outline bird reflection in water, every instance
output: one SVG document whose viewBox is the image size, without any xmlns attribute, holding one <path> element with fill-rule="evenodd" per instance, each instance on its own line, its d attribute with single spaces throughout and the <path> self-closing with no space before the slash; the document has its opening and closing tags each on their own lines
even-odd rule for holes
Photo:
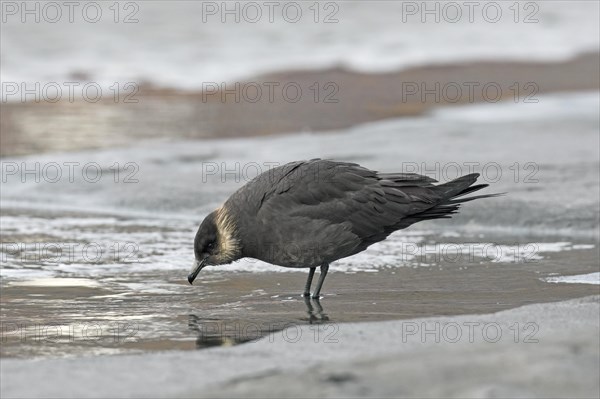
<svg viewBox="0 0 600 399">
<path fill-rule="evenodd" d="M 194 314 L 190 314 L 188 318 L 188 325 L 189 329 L 197 334 L 196 341 L 196 349 L 201 349 L 219 346 L 223 347 L 236 345 L 257 340 L 269 334 L 273 334 L 295 325 L 296 323 L 292 321 L 267 322 L 261 323 L 236 320 L 237 321 L 208 318 L 202 318 Z M 309 317 L 302 317 L 298 319 L 303 324 L 323 324 L 331 322 L 329 317 L 324 311 L 323 307 L 318 299 L 312 299 L 309 297 L 303 297 L 306 308 L 306 313 Z"/>
<path fill-rule="evenodd" d="M 282 328 L 265 331 L 256 323 L 237 320 L 227 320 L 202 318 L 194 314 L 190 314 L 188 320 L 188 325 L 189 329 L 197 334 L 196 341 L 196 349 L 201 349 L 218 346 L 228 347 L 248 342 L 254 341 L 261 338 L 269 333 L 281 330 Z"/>
<path fill-rule="evenodd" d="M 309 324 L 321 324 L 326 323 L 331 321 L 325 312 L 318 298 L 313 298 L 312 301 L 315 306 L 313 307 L 310 297 L 304 295 L 304 301 L 307 308 L 307 312 L 309 316 L 308 320 Z"/>
</svg>

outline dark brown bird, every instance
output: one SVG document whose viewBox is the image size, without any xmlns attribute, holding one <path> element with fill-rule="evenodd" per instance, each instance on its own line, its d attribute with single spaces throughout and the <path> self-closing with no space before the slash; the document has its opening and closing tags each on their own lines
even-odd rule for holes
<svg viewBox="0 0 600 399">
<path fill-rule="evenodd" d="M 359 253 L 374 243 L 384 240 L 389 234 L 423 220 L 448 218 L 457 211 L 461 203 L 480 198 L 492 197 L 496 194 L 462 197 L 467 194 L 485 188 L 487 184 L 473 185 L 480 174 L 469 174 L 444 184 L 434 185 L 435 180 L 426 176 L 410 173 L 382 173 L 364 168 L 357 164 L 317 159 L 307 161 L 297 161 L 264 172 L 238 190 L 219 208 L 208 215 L 201 224 L 195 237 L 194 248 L 196 262 L 187 279 L 191 285 L 204 266 L 227 264 L 246 256 L 284 267 L 310 268 L 303 295 L 308 296 L 316 267 L 320 266 L 321 274 L 313 297 L 318 299 L 330 262 Z"/>
</svg>

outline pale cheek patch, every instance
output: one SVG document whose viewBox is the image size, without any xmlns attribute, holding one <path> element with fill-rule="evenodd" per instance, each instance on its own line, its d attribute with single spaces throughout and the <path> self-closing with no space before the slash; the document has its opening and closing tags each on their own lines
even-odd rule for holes
<svg viewBox="0 0 600 399">
<path fill-rule="evenodd" d="M 239 241 L 236 237 L 236 225 L 223 206 L 216 210 L 216 222 L 218 234 L 218 243 L 219 253 L 218 258 L 224 263 L 228 263 L 238 258 L 241 251 L 241 246 Z"/>
</svg>

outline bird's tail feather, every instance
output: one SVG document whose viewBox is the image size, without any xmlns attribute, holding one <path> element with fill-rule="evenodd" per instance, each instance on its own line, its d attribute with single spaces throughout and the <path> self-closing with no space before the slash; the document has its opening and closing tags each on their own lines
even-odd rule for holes
<svg viewBox="0 0 600 399">
<path fill-rule="evenodd" d="M 424 220 L 446 218 L 450 218 L 452 214 L 456 213 L 462 203 L 471 201 L 477 199 L 497 197 L 506 193 L 500 193 L 480 195 L 469 197 L 463 197 L 466 195 L 482 189 L 488 187 L 488 184 L 481 184 L 473 185 L 479 176 L 478 172 L 457 178 L 447 183 L 435 186 L 435 190 L 441 199 L 435 206 L 418 213 L 412 215 L 404 220 L 402 225 L 409 225 Z"/>
<path fill-rule="evenodd" d="M 437 186 L 437 191 L 439 191 L 443 199 L 440 203 L 440 205 L 451 204 L 458 204 L 476 199 L 485 198 L 489 198 L 504 195 L 504 193 L 488 194 L 464 198 L 458 198 L 490 186 L 487 184 L 481 184 L 473 185 L 481 174 L 478 173 L 475 173 L 463 176 L 444 184 Z"/>
</svg>

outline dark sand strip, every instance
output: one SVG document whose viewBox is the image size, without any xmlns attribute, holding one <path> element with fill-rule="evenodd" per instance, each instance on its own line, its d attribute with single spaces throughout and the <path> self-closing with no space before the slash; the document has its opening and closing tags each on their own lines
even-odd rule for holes
<svg viewBox="0 0 600 399">
<path fill-rule="evenodd" d="M 138 103 L 127 103 L 123 94 L 116 103 L 111 93 L 95 104 L 78 99 L 70 103 L 66 97 L 58 102 L 3 103 L 0 110 L 1 156 L 12 156 L 45 152 L 103 148 L 130 144 L 139 139 L 166 138 L 203 139 L 269 135 L 290 132 L 340 129 L 366 122 L 389 118 L 420 115 L 436 107 L 483 102 L 510 101 L 535 101 L 540 95 L 555 92 L 594 90 L 600 89 L 600 59 L 598 53 L 583 55 L 565 62 L 478 62 L 420 67 L 385 74 L 363 74 L 340 69 L 312 71 L 290 71 L 262 76 L 244 83 L 227 83 L 225 92 L 216 89 L 222 82 L 206 86 L 205 92 L 183 92 L 144 86 L 131 98 Z"/>
</svg>

